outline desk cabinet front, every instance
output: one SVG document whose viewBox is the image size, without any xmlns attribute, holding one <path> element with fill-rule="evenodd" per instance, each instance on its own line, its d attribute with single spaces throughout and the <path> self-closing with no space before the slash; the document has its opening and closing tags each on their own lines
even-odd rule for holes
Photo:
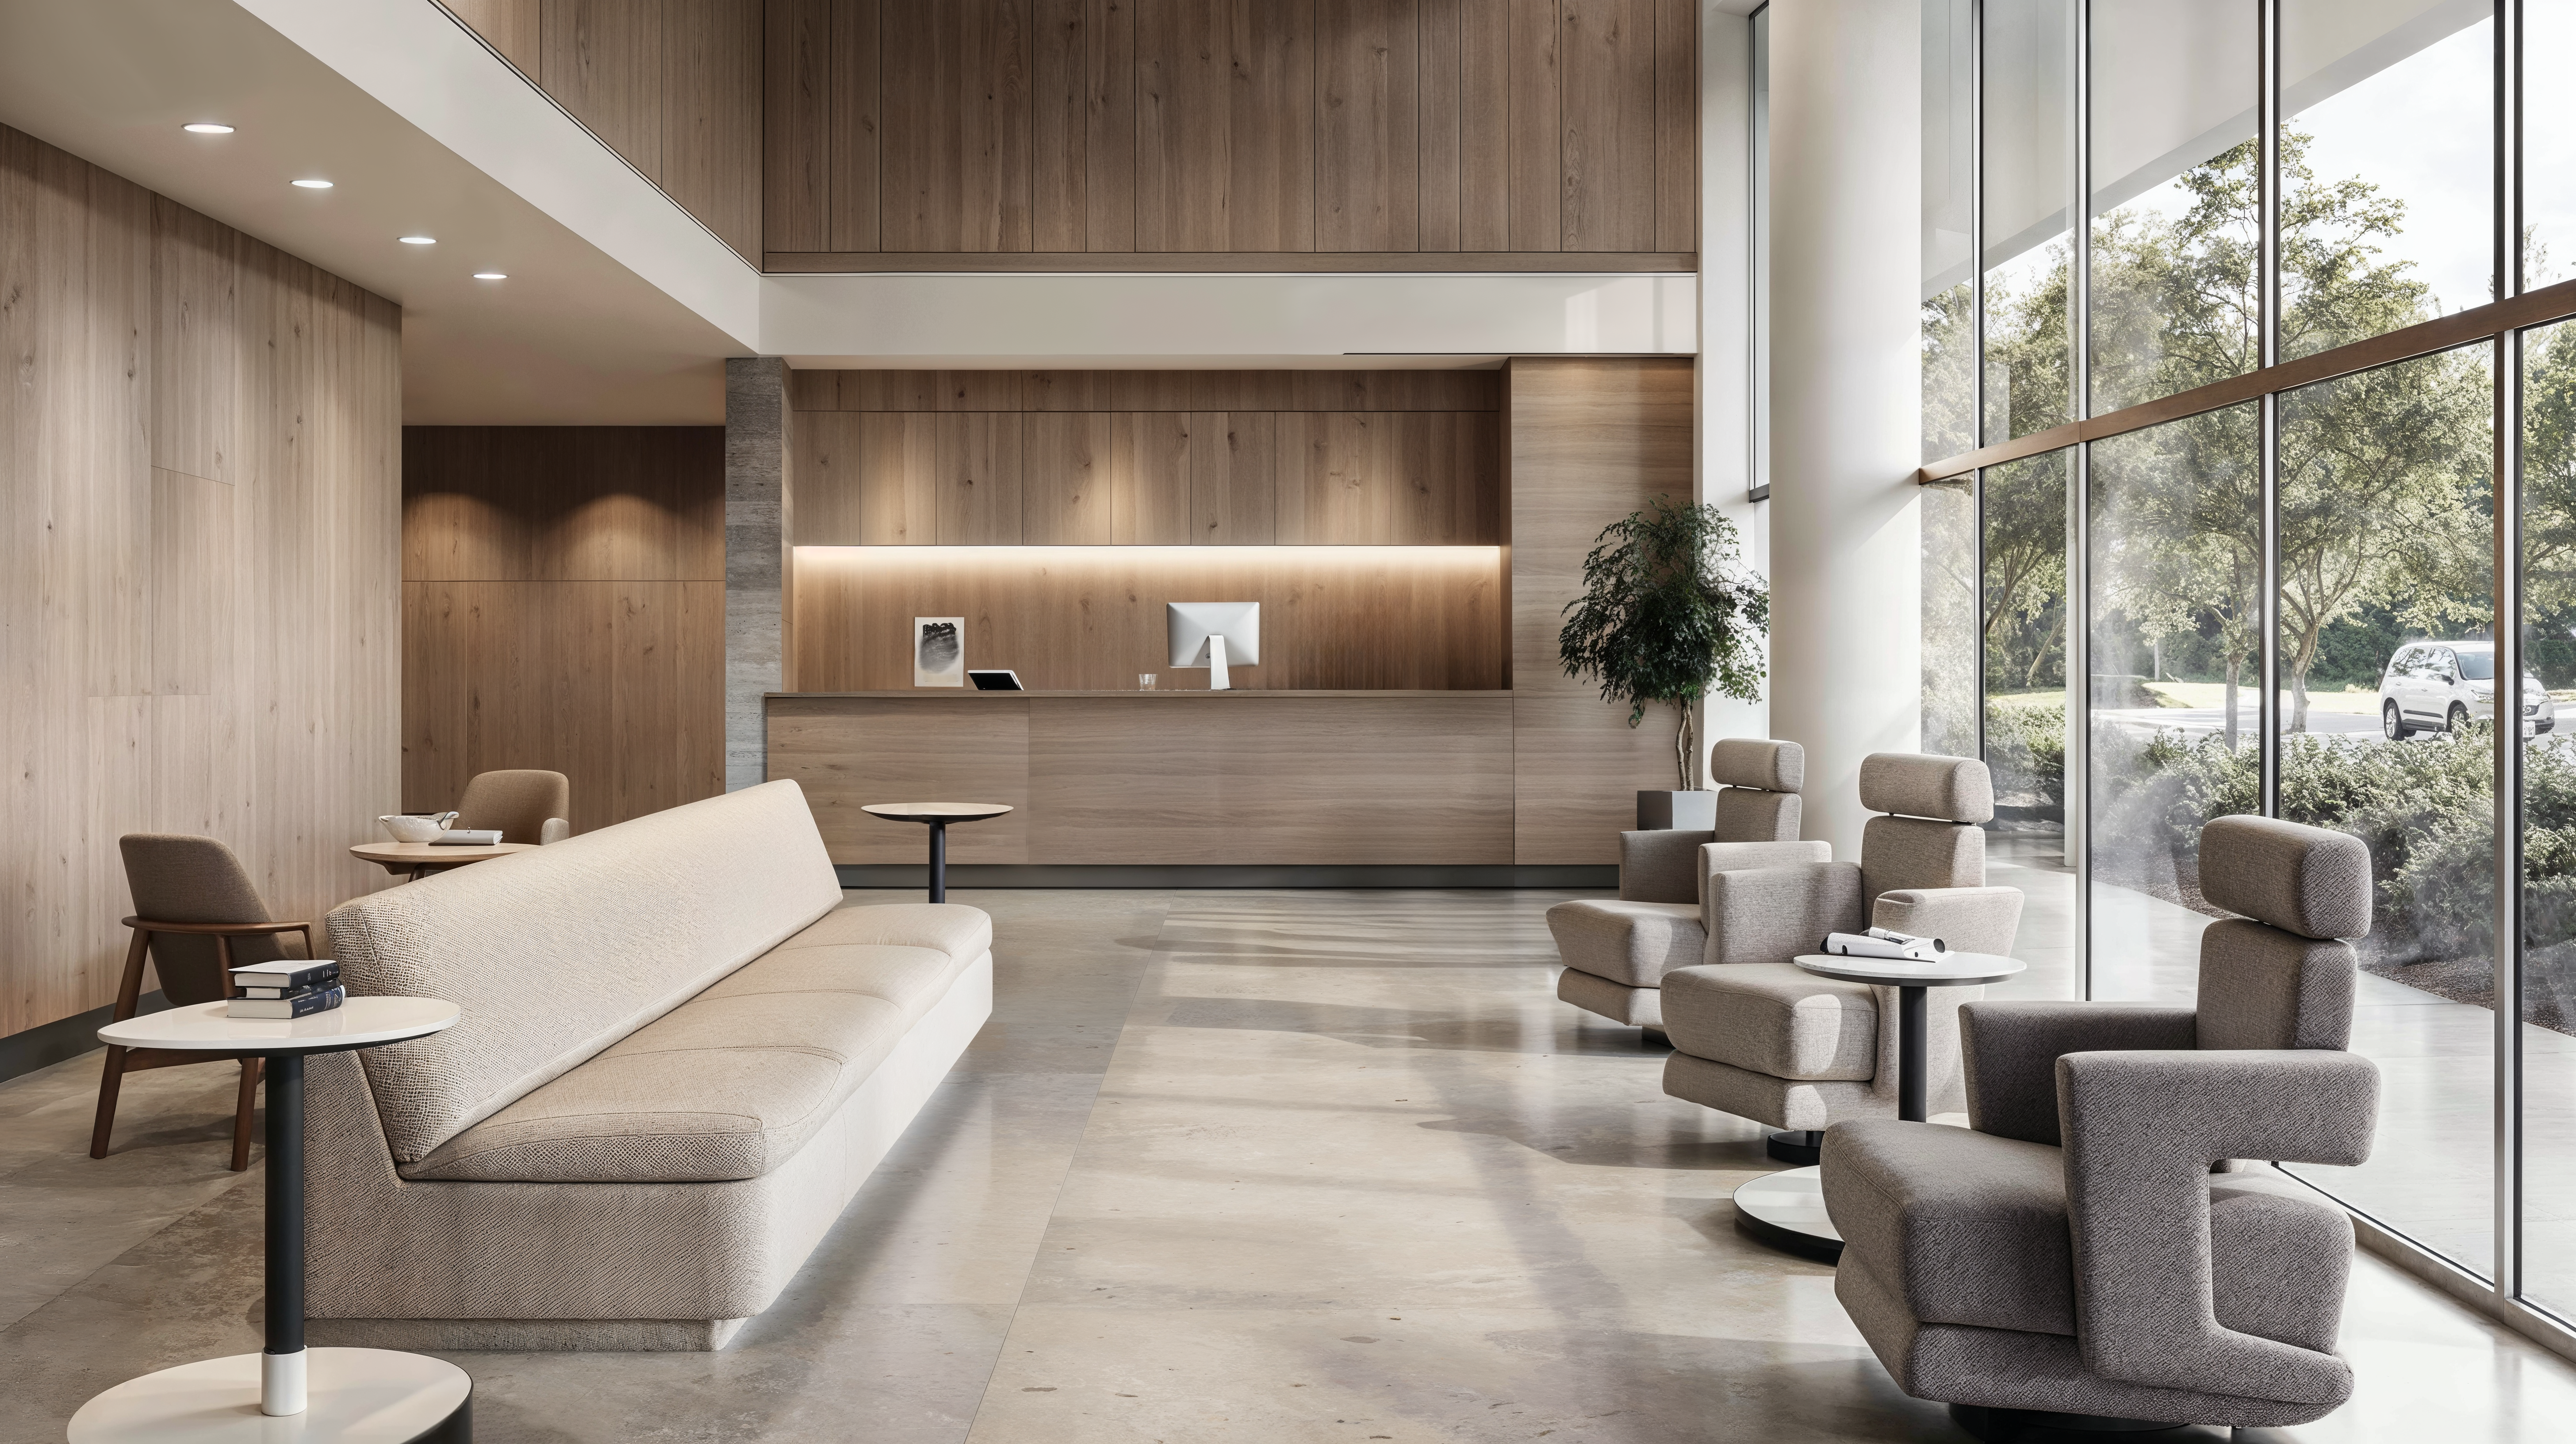
<svg viewBox="0 0 2576 1444">
<path fill-rule="evenodd" d="M 1513 698 L 1504 692 L 1257 692 L 1083 694 L 848 694 L 774 697 L 768 702 L 769 775 L 802 784 L 835 863 L 917 863 L 919 828 L 882 822 L 859 811 L 863 803 L 912 800 L 1000 802 L 1018 809 L 1007 817 L 952 830 L 949 856 L 958 863 L 1296 865 L 1510 864 L 1514 859 Z"/>
</svg>

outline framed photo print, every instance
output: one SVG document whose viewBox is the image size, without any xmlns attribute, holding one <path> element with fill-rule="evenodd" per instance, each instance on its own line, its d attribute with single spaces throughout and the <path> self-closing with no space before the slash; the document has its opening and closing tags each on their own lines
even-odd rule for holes
<svg viewBox="0 0 2576 1444">
<path fill-rule="evenodd" d="M 966 683 L 963 640 L 964 619 L 960 617 L 940 618 L 916 617 L 914 621 L 914 682 L 918 687 L 963 687 Z"/>
</svg>

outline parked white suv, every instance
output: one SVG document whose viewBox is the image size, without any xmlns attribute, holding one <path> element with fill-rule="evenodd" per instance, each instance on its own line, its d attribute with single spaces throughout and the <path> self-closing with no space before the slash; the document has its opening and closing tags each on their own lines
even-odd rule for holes
<svg viewBox="0 0 2576 1444">
<path fill-rule="evenodd" d="M 2400 646 L 2386 668 L 2380 690 L 2380 709 L 2385 737 L 2397 741 L 2417 731 L 2439 730 L 2457 732 L 2469 719 L 2492 717 L 2495 672 L 2493 643 L 2482 641 L 2426 641 Z M 2526 736 L 2554 730 L 2554 705 L 2539 680 L 2526 671 L 2522 688 L 2522 730 Z"/>
</svg>

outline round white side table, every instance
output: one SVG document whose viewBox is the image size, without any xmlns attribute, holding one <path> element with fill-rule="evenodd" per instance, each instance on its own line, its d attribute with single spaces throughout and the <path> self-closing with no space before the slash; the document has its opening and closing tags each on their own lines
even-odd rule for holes
<svg viewBox="0 0 2576 1444">
<path fill-rule="evenodd" d="M 1926 1121 L 1926 988 L 1937 986 L 1969 986 L 1999 981 L 2025 971 L 2025 963 L 1999 954 L 1953 953 L 1932 961 L 1868 958 L 1821 954 L 1800 955 L 1792 960 L 1800 969 L 1825 978 L 1893 987 L 1898 991 L 1898 1118 L 1908 1121 Z M 1839 1259 L 1843 1243 L 1823 1204 L 1820 1167 L 1811 1165 L 1769 1174 L 1740 1186 L 1733 1197 L 1742 1230 L 1777 1247 L 1827 1261 Z"/>
<path fill-rule="evenodd" d="M 935 904 L 945 903 L 945 859 L 947 826 L 952 823 L 983 820 L 1004 815 L 1014 810 L 1011 806 L 999 804 L 945 802 L 867 804 L 862 806 L 862 811 L 886 820 L 925 823 L 929 828 L 928 901 Z"/>
<path fill-rule="evenodd" d="M 471 1379 L 451 1363 L 428 1356 L 374 1349 L 304 1347 L 304 1059 L 313 1054 L 349 1051 L 433 1034 L 454 1025 L 461 1015 L 456 1005 L 436 998 L 367 997 L 349 999 L 338 1009 L 291 1020 L 228 1019 L 223 1001 L 184 1006 L 107 1025 L 97 1036 L 114 1046 L 263 1055 L 266 1096 L 265 1344 L 262 1353 L 189 1363 L 129 1380 L 89 1400 L 69 1423 L 70 1444 L 210 1444 L 294 1439 L 372 1444 L 469 1444 Z"/>
</svg>

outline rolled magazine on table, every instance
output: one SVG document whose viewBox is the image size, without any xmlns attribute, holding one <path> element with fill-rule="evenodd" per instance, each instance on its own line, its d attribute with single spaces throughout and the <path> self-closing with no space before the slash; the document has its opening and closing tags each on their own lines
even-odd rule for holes
<svg viewBox="0 0 2576 1444">
<path fill-rule="evenodd" d="M 1941 938 L 1910 935 L 1883 928 L 1872 927 L 1860 934 L 1836 932 L 1827 935 L 1822 946 L 1823 953 L 1833 955 L 1902 960 L 1933 961 L 1945 958 L 1949 951 Z"/>
</svg>

